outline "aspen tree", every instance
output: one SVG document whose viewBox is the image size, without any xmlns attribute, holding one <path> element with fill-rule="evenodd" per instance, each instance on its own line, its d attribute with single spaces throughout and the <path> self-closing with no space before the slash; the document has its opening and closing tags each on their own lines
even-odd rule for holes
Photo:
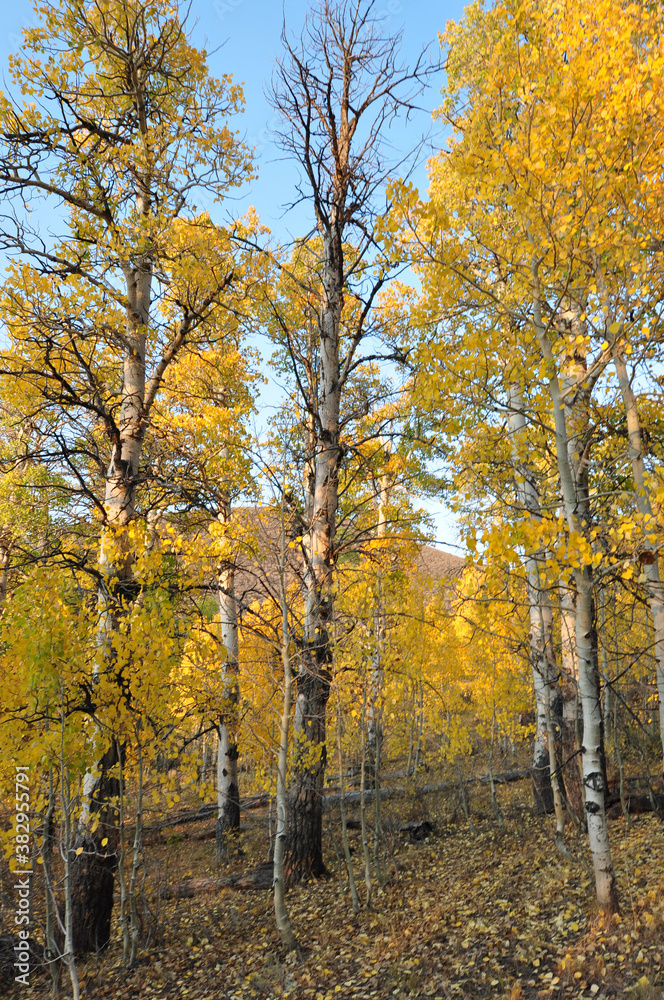
<svg viewBox="0 0 664 1000">
<path fill-rule="evenodd" d="M 457 130 L 448 154 L 432 162 L 432 200 L 420 213 L 416 239 L 433 241 L 441 271 L 466 287 L 472 310 L 484 298 L 488 314 L 518 326 L 535 349 L 530 360 L 533 382 L 547 391 L 566 529 L 564 542 L 556 541 L 559 576 L 575 578 L 575 640 L 583 718 L 582 755 L 587 813 L 599 905 L 612 910 L 616 901 L 604 811 L 605 776 L 594 604 L 594 571 L 604 558 L 591 517 L 588 470 L 593 431 L 588 415 L 590 395 L 611 360 L 610 343 L 592 335 L 604 326 L 596 260 L 609 260 L 611 275 L 637 275 L 622 285 L 629 295 L 649 295 L 649 284 L 642 275 L 658 273 L 658 260 L 644 260 L 643 247 L 658 245 L 662 217 L 657 162 L 661 131 L 661 12 L 634 4 L 617 10 L 604 3 L 518 4 L 505 0 L 486 12 L 474 4 L 460 26 L 450 25 L 445 39 L 450 48 L 446 101 L 441 110 Z M 476 328 L 490 357 L 496 340 L 491 323 L 479 322 Z M 412 209 L 414 192 L 405 190 L 402 199 Z M 589 27 L 576 31 L 580 19 Z M 501 292 L 508 274 L 507 296 Z"/>
<path fill-rule="evenodd" d="M 603 751 L 603 730 L 597 660 L 593 584 L 591 566 L 586 559 L 575 564 L 574 573 L 577 599 L 576 608 L 575 635 L 579 674 L 579 685 L 583 717 L 583 738 L 582 757 L 586 816 L 599 907 L 610 912 L 617 909 L 617 896 L 609 843 L 605 801 L 606 785 Z M 570 443 L 567 428 L 559 374 L 543 318 L 538 266 L 534 261 L 532 270 L 533 292 L 533 319 L 541 352 L 549 371 L 549 387 L 555 432 L 556 450 L 565 514 L 570 534 L 579 539 L 584 538 L 585 526 L 578 512 L 578 496 L 575 479 L 569 458 Z"/>
<path fill-rule="evenodd" d="M 349 379 L 362 361 L 360 347 L 374 329 L 374 302 L 395 264 L 382 253 L 373 235 L 378 199 L 390 172 L 385 133 L 398 114 L 409 111 L 429 69 L 421 59 L 411 71 L 398 65 L 399 37 L 385 37 L 374 0 L 321 1 L 310 14 L 298 42 L 283 36 L 284 55 L 278 62 L 271 91 L 271 102 L 280 119 L 279 144 L 301 169 L 294 201 L 307 203 L 315 233 L 313 277 L 304 287 L 311 288 L 316 304 L 313 383 L 300 387 L 310 439 L 311 477 L 302 546 L 306 568 L 304 650 L 296 680 L 295 719 L 296 760 L 290 792 L 287 866 L 292 880 L 322 874 L 322 793 L 325 764 L 325 722 L 330 680 L 331 628 L 334 601 L 335 537 L 339 492 L 339 471 L 345 453 L 340 438 L 345 421 L 343 407 Z M 280 317 L 289 350 L 297 352 L 286 317 Z M 342 314 L 350 309 L 352 320 L 344 334 Z"/>
<path fill-rule="evenodd" d="M 113 668 L 114 648 L 124 608 L 136 595 L 129 527 L 135 519 L 144 445 L 165 373 L 237 279 L 229 233 L 219 229 L 194 204 L 199 191 L 218 197 L 249 175 L 248 154 L 225 122 L 241 105 L 242 93 L 228 78 L 217 82 L 208 73 L 205 53 L 190 46 L 177 4 L 101 0 L 91 5 L 74 0 L 36 5 L 36 26 L 25 30 L 24 50 L 10 61 L 11 77 L 23 100 L 3 94 L 0 106 L 0 181 L 4 194 L 17 203 L 47 200 L 63 211 L 66 236 L 47 242 L 18 213 L 4 224 L 3 244 L 19 256 L 3 293 L 15 349 L 2 366 L 37 389 L 42 405 L 65 414 L 78 433 L 105 438 L 104 445 L 72 450 L 71 435 L 51 433 L 73 484 L 102 519 L 103 531 L 97 570 L 99 597 L 99 676 Z M 107 749 L 99 736 L 97 767 L 89 769 L 85 814 L 101 819 L 96 832 L 88 825 L 79 829 L 81 851 L 72 872 L 74 948 L 79 952 L 101 948 L 109 941 L 115 850 L 100 851 L 101 836 L 115 843 L 115 820 L 110 801 L 117 792 L 115 740 Z"/>
<path fill-rule="evenodd" d="M 239 697 L 238 679 L 239 665 L 238 612 L 235 594 L 235 567 L 232 558 L 224 561 L 220 569 L 218 594 L 221 640 L 225 655 L 222 671 L 223 694 L 227 709 L 226 717 L 220 722 L 218 730 L 217 787 L 217 809 L 216 847 L 218 861 L 228 856 L 228 834 L 240 827 L 239 787 L 238 782 L 238 752 L 235 719 Z M 227 498 L 223 498 L 219 517 L 220 523 L 229 526 L 231 521 L 231 507 Z"/>
</svg>

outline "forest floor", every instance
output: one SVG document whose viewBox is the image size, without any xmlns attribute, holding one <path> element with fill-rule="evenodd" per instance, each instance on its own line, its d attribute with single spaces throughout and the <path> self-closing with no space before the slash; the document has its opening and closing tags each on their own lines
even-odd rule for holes
<svg viewBox="0 0 664 1000">
<path fill-rule="evenodd" d="M 504 827 L 495 822 L 487 791 L 475 791 L 472 803 L 474 832 L 443 796 L 426 798 L 426 814 L 436 828 L 428 839 L 416 843 L 395 831 L 388 839 L 387 885 L 375 894 L 373 910 L 353 915 L 347 890 L 342 893 L 336 855 L 340 849 L 338 815 L 331 813 L 325 827 L 330 878 L 292 888 L 287 897 L 291 920 L 301 945 L 300 958 L 284 953 L 274 926 L 271 892 L 229 889 L 159 902 L 156 931 L 133 970 L 124 969 L 118 927 L 112 944 L 102 955 L 79 963 L 83 999 L 94 1000 L 169 998 L 200 1000 L 288 997 L 298 1000 L 413 997 L 525 1000 L 529 998 L 605 998 L 623 995 L 639 1000 L 661 1000 L 664 996 L 664 833 L 661 821 L 651 814 L 634 817 L 629 830 L 622 818 L 610 824 L 622 913 L 608 924 L 594 911 L 591 882 L 573 833 L 568 833 L 574 860 L 563 859 L 553 844 L 553 817 L 534 817 L 530 808 L 532 794 L 526 782 L 500 789 Z M 215 862 L 211 822 L 171 828 L 146 848 L 147 884 L 151 886 L 154 918 L 160 886 L 174 886 L 186 879 L 245 871 L 266 857 L 266 816 L 249 812 L 242 852 L 221 873 Z M 399 821 L 423 818 L 424 800 L 413 797 L 384 803 L 385 826 L 396 831 Z M 16 990 L 23 997 L 46 997 L 48 982 L 34 975 L 30 988 Z M 359 835 L 351 832 L 359 895 L 364 892 Z"/>
</svg>

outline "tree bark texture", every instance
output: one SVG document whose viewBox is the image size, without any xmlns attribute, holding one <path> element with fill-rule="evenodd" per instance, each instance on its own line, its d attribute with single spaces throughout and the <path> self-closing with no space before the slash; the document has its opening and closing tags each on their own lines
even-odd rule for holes
<svg viewBox="0 0 664 1000">
<path fill-rule="evenodd" d="M 339 222 L 335 221 L 323 235 L 322 286 L 318 331 L 320 357 L 313 481 L 310 496 L 309 524 L 305 539 L 305 615 L 303 648 L 298 670 L 294 725 L 295 742 L 293 780 L 288 799 L 289 821 L 286 849 L 286 867 L 289 880 L 296 881 L 308 876 L 318 877 L 325 872 L 322 854 L 322 798 L 325 768 L 325 720 L 330 681 L 331 646 L 330 638 L 333 604 L 334 541 L 338 503 L 338 478 L 341 455 L 339 446 L 341 385 L 339 354 L 340 321 L 343 298 L 343 258 Z"/>
<path fill-rule="evenodd" d="M 119 760 L 117 744 L 115 740 L 101 758 L 98 767 L 98 774 L 89 785 L 87 798 L 88 820 L 98 816 L 99 822 L 95 831 L 91 832 L 88 821 L 80 825 L 75 841 L 75 849 L 82 848 L 80 855 L 73 853 L 70 863 L 71 869 L 72 927 L 74 951 L 78 954 L 101 950 L 109 943 L 114 887 L 114 877 L 118 861 L 118 820 L 117 809 L 111 802 L 120 795 L 120 780 L 109 773 Z M 104 838 L 108 842 L 102 847 Z"/>
<path fill-rule="evenodd" d="M 576 653 L 576 596 L 573 584 L 561 580 L 560 589 L 561 659 L 562 672 L 561 683 L 563 695 L 562 728 L 562 743 L 563 777 L 568 807 L 577 821 L 585 823 L 585 801 L 583 781 L 583 767 L 580 754 L 582 743 L 582 723 L 581 704 L 578 683 L 578 659 Z"/>
<path fill-rule="evenodd" d="M 297 882 L 306 877 L 318 877 L 326 873 L 322 850 L 323 785 L 326 762 L 325 737 L 325 716 L 330 682 L 315 667 L 300 668 L 298 674 L 294 721 L 295 740 L 292 781 L 288 796 L 288 829 L 285 856 L 285 869 L 287 882 Z"/>
<path fill-rule="evenodd" d="M 574 575 L 577 596 L 575 634 L 583 724 L 582 762 L 585 793 L 585 809 L 598 905 L 603 911 L 614 912 L 619 907 L 609 842 L 605 803 L 606 787 L 596 634 L 595 628 L 592 568 L 585 561 L 577 560 Z M 566 405 L 562 395 L 560 379 L 547 328 L 543 321 L 537 264 L 533 263 L 533 312 L 535 329 L 542 355 L 549 368 L 548 387 L 552 407 L 555 432 L 556 454 L 565 514 L 570 534 L 584 536 L 588 525 L 583 513 L 587 511 L 587 497 L 580 474 L 587 461 L 587 447 L 579 451 L 581 438 L 577 427 L 572 426 L 572 434 L 568 434 Z"/>
</svg>

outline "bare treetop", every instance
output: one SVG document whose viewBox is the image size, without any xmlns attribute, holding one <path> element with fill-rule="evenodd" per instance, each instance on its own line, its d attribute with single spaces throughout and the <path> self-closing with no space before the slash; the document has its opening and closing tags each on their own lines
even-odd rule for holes
<svg viewBox="0 0 664 1000">
<path fill-rule="evenodd" d="M 436 67 L 427 60 L 425 48 L 413 68 L 405 67 L 399 60 L 402 31 L 387 36 L 374 0 L 321 0 L 308 15 L 299 40 L 290 39 L 285 26 L 281 37 L 286 53 L 278 62 L 267 98 L 284 123 L 277 134 L 280 147 L 303 167 L 305 177 L 299 178 L 297 201 L 312 200 L 318 230 L 342 230 L 349 224 L 365 232 L 374 196 L 391 173 L 412 157 L 414 150 L 395 155 L 385 134 L 397 115 L 407 117 L 418 108 L 416 101 Z"/>
</svg>

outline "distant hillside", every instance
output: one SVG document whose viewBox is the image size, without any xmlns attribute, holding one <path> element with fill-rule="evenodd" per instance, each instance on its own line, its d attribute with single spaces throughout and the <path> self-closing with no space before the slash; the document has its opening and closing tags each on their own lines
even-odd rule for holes
<svg viewBox="0 0 664 1000">
<path fill-rule="evenodd" d="M 416 566 L 418 570 L 436 580 L 445 579 L 452 579 L 460 575 L 466 564 L 463 558 L 425 544 L 420 550 L 416 562 Z"/>
<path fill-rule="evenodd" d="M 243 526 L 253 528 L 253 540 L 246 539 L 236 555 L 235 593 L 240 605 L 245 606 L 255 600 L 262 601 L 269 595 L 276 596 L 279 592 L 279 552 L 281 544 L 281 524 L 272 509 L 255 507 L 244 507 L 234 511 L 234 521 Z M 452 581 L 460 576 L 466 564 L 463 558 L 429 545 L 422 545 L 412 565 L 411 573 L 421 575 L 433 584 L 443 581 Z M 304 570 L 298 545 L 287 550 L 286 563 L 286 573 L 289 580 L 302 579 Z M 295 538 L 302 529 L 290 516 L 285 535 L 289 539 Z"/>
</svg>

